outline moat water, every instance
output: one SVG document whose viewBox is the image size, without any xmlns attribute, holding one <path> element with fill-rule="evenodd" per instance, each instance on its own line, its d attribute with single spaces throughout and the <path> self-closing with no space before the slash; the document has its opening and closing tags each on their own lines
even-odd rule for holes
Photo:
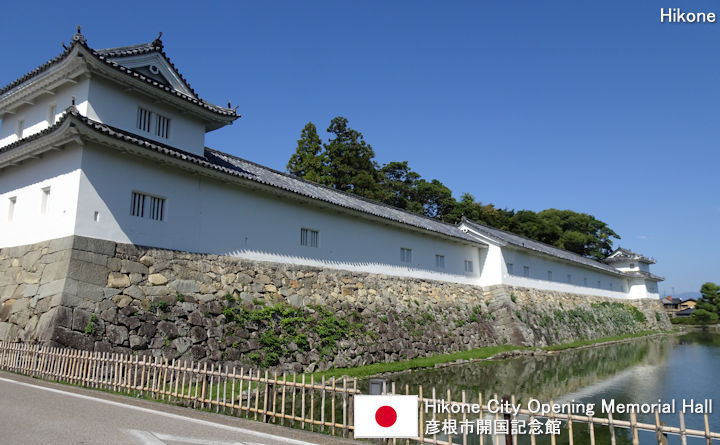
<svg viewBox="0 0 720 445">
<path fill-rule="evenodd" d="M 397 393 L 404 392 L 405 385 L 410 385 L 411 394 L 417 394 L 418 385 L 422 384 L 424 393 L 428 395 L 432 387 L 436 386 L 438 399 L 450 389 L 453 400 L 460 400 L 461 390 L 475 402 L 480 392 L 486 401 L 495 395 L 515 395 L 525 408 L 531 398 L 544 402 L 594 404 L 596 417 L 608 417 L 601 410 L 602 402 L 614 400 L 617 404 L 675 402 L 676 413 L 660 414 L 660 420 L 670 426 L 679 426 L 683 400 L 697 403 L 709 400 L 713 402 L 709 423 L 711 431 L 720 432 L 720 334 L 698 333 L 675 336 L 662 336 L 544 356 L 528 356 L 502 361 L 486 361 L 411 372 L 393 376 Z M 686 428 L 704 430 L 703 415 L 685 412 Z M 575 444 L 590 443 L 587 427 L 574 422 L 573 427 Z M 595 427 L 596 444 L 611 443 L 608 427 Z M 632 443 L 628 429 L 615 428 L 616 444 Z M 640 444 L 656 444 L 655 432 L 640 432 Z M 655 424 L 654 414 L 638 414 L 638 421 Z M 558 444 L 568 443 L 567 427 L 563 426 L 561 435 L 556 437 Z M 680 444 L 680 437 L 669 435 L 668 444 Z M 549 443 L 549 436 L 537 436 L 538 443 Z M 705 440 L 688 438 L 688 444 L 702 444 Z M 628 414 L 613 413 L 613 418 L 628 419 Z M 479 436 L 471 434 L 469 443 L 479 443 Z M 520 443 L 529 443 L 529 436 L 520 436 Z"/>
</svg>

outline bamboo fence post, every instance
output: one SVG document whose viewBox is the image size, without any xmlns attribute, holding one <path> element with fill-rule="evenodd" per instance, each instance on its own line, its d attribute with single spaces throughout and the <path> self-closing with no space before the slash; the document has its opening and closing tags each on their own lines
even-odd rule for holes
<svg viewBox="0 0 720 445">
<path fill-rule="evenodd" d="M 612 412 L 608 412 L 608 425 L 610 433 L 611 439 L 611 445 L 616 445 L 616 439 L 615 432 L 613 424 Z"/>
<path fill-rule="evenodd" d="M 269 376 L 268 378 L 269 373 L 267 369 L 265 371 L 264 378 L 265 382 L 263 398 L 263 421 L 264 423 L 268 421 L 268 407 L 269 409 L 268 400 L 270 387 L 269 382 Z"/>
<path fill-rule="evenodd" d="M 556 439 L 554 434 L 552 434 L 550 435 L 551 441 L 551 445 L 556 445 Z M 550 416 L 550 420 L 554 422 L 555 418 L 554 414 L 551 409 Z M 552 406 L 554 405 L 554 401 L 552 399 L 550 402 L 550 406 Z"/>
<path fill-rule="evenodd" d="M 281 421 L 281 425 L 285 426 L 285 409 L 286 399 L 287 377 L 287 373 L 283 371 L 283 380 L 281 396 L 281 413 L 280 417 Z"/>
<path fill-rule="evenodd" d="M 321 392 L 320 415 L 320 431 L 323 432 L 325 431 L 325 403 L 326 395 L 325 384 L 326 386 L 324 374 L 321 379 Z"/>
<path fill-rule="evenodd" d="M 437 400 L 436 395 L 436 389 L 433 385 L 432 390 L 432 400 L 435 404 Z M 434 424 L 436 421 L 436 410 L 433 410 L 432 420 Z M 433 435 L 433 443 L 435 444 L 439 443 L 437 441 L 437 435 L 435 432 Z"/>
<path fill-rule="evenodd" d="M 278 376 L 277 371 L 274 371 L 273 383 L 272 388 L 272 419 L 274 423 L 277 422 L 277 392 Z"/>
<path fill-rule="evenodd" d="M 592 416 L 589 416 L 589 429 L 590 445 L 595 445 L 595 436 L 593 418 Z"/>
<path fill-rule="evenodd" d="M 705 433 L 706 445 L 712 445 L 712 441 L 709 427 L 709 423 L 708 414 L 704 412 L 704 419 Z"/>
<path fill-rule="evenodd" d="M 342 397 L 343 403 L 342 407 L 343 425 L 342 438 L 346 438 L 348 433 L 347 414 L 347 404 L 348 400 L 347 393 L 347 377 L 343 375 L 343 388 Z"/>
<path fill-rule="evenodd" d="M 232 375 L 231 392 L 230 397 L 231 401 L 230 412 L 231 415 L 235 415 L 236 413 L 234 402 L 235 402 L 235 395 L 236 373 L 236 367 L 234 366 L 232 371 Z M 240 388 L 239 394 L 242 394 L 242 388 Z M 243 367 L 241 367 L 241 375 L 243 371 Z M 242 400 L 240 396 L 240 401 Z"/>
<path fill-rule="evenodd" d="M 449 387 L 447 390 L 447 401 L 449 404 L 452 400 L 451 391 Z M 448 440 L 448 444 L 451 445 L 453 444 L 453 435 L 448 433 L 447 436 Z M 451 418 L 451 414 L 449 411 L 447 416 L 448 424 L 449 426 Z M 393 390 L 394 388 L 394 381 L 393 383 Z"/>
<path fill-rule="evenodd" d="M 632 437 L 632 441 L 633 445 L 639 445 L 639 441 L 637 425 L 637 417 L 635 412 L 631 410 L 630 415 L 630 422 Z"/>
<path fill-rule="evenodd" d="M 315 390 L 314 385 L 314 376 L 315 375 L 311 374 L 310 379 L 310 430 L 314 432 L 314 425 L 315 421 L 314 414 L 314 394 Z"/>
<path fill-rule="evenodd" d="M 205 362 L 203 367 L 202 374 L 202 387 L 200 397 L 201 407 L 205 409 L 205 403 L 207 391 L 207 362 Z M 199 369 L 199 363 L 198 365 L 198 371 Z"/>
<path fill-rule="evenodd" d="M 425 441 L 424 437 L 425 433 L 424 410 L 423 408 L 424 404 L 423 397 L 423 389 L 422 385 L 419 385 L 418 392 L 418 399 L 420 407 L 419 420 L 419 440 L 421 444 L 426 442 Z"/>
<path fill-rule="evenodd" d="M 252 378 L 253 370 L 251 367 L 249 370 L 248 382 L 247 397 L 247 410 L 246 408 L 247 414 L 247 418 L 251 417 L 250 416 L 251 410 L 251 398 L 252 392 L 251 394 Z"/>
<path fill-rule="evenodd" d="M 258 369 L 256 373 L 257 382 L 255 394 L 254 415 L 254 420 L 258 420 L 259 402 L 259 395 L 261 379 L 260 378 L 260 370 Z"/>
<path fill-rule="evenodd" d="M 218 365 L 216 387 L 216 413 L 219 413 L 220 403 L 220 392 L 222 373 L 222 365 Z"/>
<path fill-rule="evenodd" d="M 227 409 L 226 399 L 227 387 L 227 381 L 229 376 L 227 363 L 225 366 L 225 370 L 223 382 L 223 392 L 222 401 L 223 409 L 223 413 L 226 413 Z"/>
<path fill-rule="evenodd" d="M 187 365 L 186 360 L 183 360 L 182 369 L 182 383 L 180 389 L 181 387 L 182 392 L 181 399 L 183 399 L 183 403 L 184 405 L 185 393 L 185 384 L 187 372 Z M 178 392 L 177 381 L 176 384 L 176 395 Z M 188 400 L 189 398 L 189 391 L 188 393 Z"/>
<path fill-rule="evenodd" d="M 686 429 L 685 424 L 684 413 L 681 409 L 681 411 L 679 411 L 680 427 L 680 433 L 681 441 L 682 445 L 687 445 Z"/>
<path fill-rule="evenodd" d="M 296 416 L 296 395 L 297 375 L 295 371 L 294 370 L 292 380 L 293 384 L 292 388 L 291 409 L 292 416 L 291 417 L 290 423 L 291 427 L 294 427 L 296 422 L 295 420 Z"/>
<path fill-rule="evenodd" d="M 305 382 L 306 376 L 303 372 L 302 379 L 302 385 L 301 390 L 302 388 L 301 397 L 301 427 L 304 431 L 305 427 Z"/>
<path fill-rule="evenodd" d="M 167 381 L 168 383 L 167 377 L 169 369 L 169 363 L 167 358 L 165 358 L 164 361 L 164 366 L 163 364 L 164 370 L 163 375 L 161 380 L 162 386 L 162 399 L 165 400 L 167 395 L 167 400 L 169 400 L 169 394 L 167 390 Z"/>
<path fill-rule="evenodd" d="M 193 408 L 197 408 L 198 398 L 198 393 L 200 385 L 200 363 L 198 363 L 197 365 L 197 369 L 196 371 L 194 367 L 193 369 L 193 374 L 197 374 L 195 378 L 195 391 L 193 401 Z"/>
<path fill-rule="evenodd" d="M 335 401 L 336 385 L 336 381 L 335 377 L 332 377 L 331 380 L 331 435 L 335 436 Z"/>
</svg>

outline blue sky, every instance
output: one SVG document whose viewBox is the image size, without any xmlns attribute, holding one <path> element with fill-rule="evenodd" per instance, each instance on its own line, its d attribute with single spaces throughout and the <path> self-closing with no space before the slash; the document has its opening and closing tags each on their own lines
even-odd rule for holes
<svg viewBox="0 0 720 445">
<path fill-rule="evenodd" d="M 615 243 L 658 259 L 653 271 L 667 278 L 660 286 L 664 293 L 696 291 L 704 281 L 720 281 L 720 268 L 715 257 L 720 246 L 718 189 L 720 109 L 720 24 L 659 24 L 660 6 L 720 13 L 720 3 L 710 1 L 638 2 L 568 0 L 551 2 L 494 0 L 469 2 L 306 1 L 268 2 L 126 2 L 104 6 L 103 2 L 47 2 L 31 12 L 17 1 L 6 5 L 0 21 L 0 40 L 5 42 L 0 70 L 0 84 L 6 84 L 61 52 L 79 23 L 91 47 L 100 48 L 152 41 L 161 30 L 167 54 L 202 97 L 219 105 L 231 100 L 243 117 L 233 125 L 207 135 L 207 145 L 283 171 L 305 123 L 313 121 L 326 139 L 325 129 L 333 116 L 344 115 L 375 149 L 378 162 L 405 160 L 426 179 L 438 178 L 456 193 L 469 192 L 482 202 L 510 208 L 540 210 L 553 207 L 589 213 L 602 220 L 623 237 Z"/>
</svg>

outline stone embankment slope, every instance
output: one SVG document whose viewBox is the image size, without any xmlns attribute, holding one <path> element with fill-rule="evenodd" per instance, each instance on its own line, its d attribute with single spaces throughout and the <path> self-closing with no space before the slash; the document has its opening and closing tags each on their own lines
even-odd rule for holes
<svg viewBox="0 0 720 445">
<path fill-rule="evenodd" d="M 0 340 L 21 340 L 91 350 L 122 352 L 173 359 L 221 362 L 279 368 L 297 372 L 399 360 L 505 343 L 536 346 L 670 328 L 670 323 L 657 300 L 619 300 L 503 286 L 484 288 L 474 286 L 300 266 L 247 261 L 237 258 L 146 248 L 81 237 L 69 237 L 28 246 L 0 249 Z"/>
</svg>

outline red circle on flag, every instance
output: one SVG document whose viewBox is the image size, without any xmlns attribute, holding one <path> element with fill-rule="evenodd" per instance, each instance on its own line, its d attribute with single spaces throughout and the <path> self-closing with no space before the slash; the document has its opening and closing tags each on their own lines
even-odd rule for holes
<svg viewBox="0 0 720 445">
<path fill-rule="evenodd" d="M 385 405 L 378 408 L 375 414 L 375 419 L 378 424 L 383 427 L 390 427 L 395 424 L 397 418 L 397 414 L 395 410 L 390 406 Z"/>
</svg>

